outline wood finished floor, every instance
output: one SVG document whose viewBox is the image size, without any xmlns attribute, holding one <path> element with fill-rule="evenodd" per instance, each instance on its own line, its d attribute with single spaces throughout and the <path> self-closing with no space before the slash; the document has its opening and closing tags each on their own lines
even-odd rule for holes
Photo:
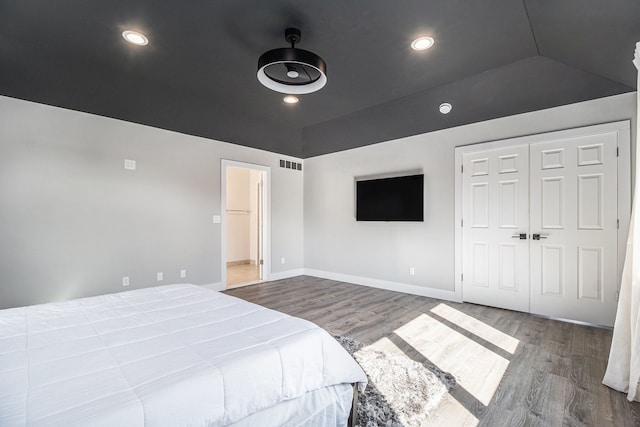
<svg viewBox="0 0 640 427">
<path fill-rule="evenodd" d="M 310 320 L 331 332 L 347 336 L 382 349 L 405 354 L 419 362 L 429 361 L 455 376 L 458 382 L 429 419 L 428 426 L 640 426 L 640 403 L 626 401 L 626 395 L 611 390 L 601 384 L 611 341 L 611 331 L 545 319 L 522 313 L 465 303 L 461 304 L 306 276 L 228 290 L 228 294 L 292 315 Z"/>
</svg>

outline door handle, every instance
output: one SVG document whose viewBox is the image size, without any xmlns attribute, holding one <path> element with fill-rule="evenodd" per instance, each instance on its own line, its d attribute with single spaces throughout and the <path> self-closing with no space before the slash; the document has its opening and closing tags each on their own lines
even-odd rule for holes
<svg viewBox="0 0 640 427">
<path fill-rule="evenodd" d="M 512 238 L 517 238 L 521 240 L 526 240 L 527 238 L 527 237 L 526 233 L 517 233 L 512 235 Z"/>
<path fill-rule="evenodd" d="M 546 239 L 548 238 L 548 235 L 544 234 L 533 234 L 532 237 L 533 240 L 537 240 Z"/>
</svg>

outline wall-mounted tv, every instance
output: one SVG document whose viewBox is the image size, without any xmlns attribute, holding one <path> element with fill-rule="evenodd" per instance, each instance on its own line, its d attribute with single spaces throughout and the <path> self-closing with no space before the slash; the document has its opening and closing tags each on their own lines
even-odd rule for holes
<svg viewBox="0 0 640 427">
<path fill-rule="evenodd" d="M 378 179 L 356 181 L 356 221 L 424 221 L 424 174 Z"/>
</svg>

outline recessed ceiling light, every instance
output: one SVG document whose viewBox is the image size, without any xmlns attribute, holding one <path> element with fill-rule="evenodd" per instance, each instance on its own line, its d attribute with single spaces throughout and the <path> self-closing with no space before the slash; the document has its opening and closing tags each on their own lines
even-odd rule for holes
<svg viewBox="0 0 640 427">
<path fill-rule="evenodd" d="M 414 40 L 411 44 L 411 48 L 415 50 L 424 50 L 428 49 L 433 46 L 434 42 L 434 38 L 427 36 L 423 36 L 425 37 L 420 37 Z"/>
<path fill-rule="evenodd" d="M 134 31 L 127 30 L 122 33 L 123 38 L 127 41 L 131 43 L 136 45 L 143 46 L 148 44 L 148 39 L 144 34 Z"/>
<path fill-rule="evenodd" d="M 447 114 L 451 112 L 452 110 L 452 105 L 449 103 L 445 103 L 447 102 L 440 104 L 439 109 L 440 113 L 445 114 Z"/>
<path fill-rule="evenodd" d="M 296 96 L 290 95 L 284 97 L 284 102 L 290 104 L 295 104 L 299 102 L 299 100 Z"/>
</svg>

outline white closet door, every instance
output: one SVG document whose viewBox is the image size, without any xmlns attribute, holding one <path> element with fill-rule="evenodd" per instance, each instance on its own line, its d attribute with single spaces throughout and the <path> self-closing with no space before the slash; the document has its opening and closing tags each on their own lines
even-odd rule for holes
<svg viewBox="0 0 640 427">
<path fill-rule="evenodd" d="M 531 209 L 530 218 L 531 294 L 531 313 L 576 320 L 606 325 L 612 324 L 615 316 L 617 280 L 617 133 L 608 133 L 530 144 L 530 197 Z"/>
<path fill-rule="evenodd" d="M 529 217 L 528 195 L 529 189 L 529 174 L 528 145 L 510 147 L 463 154 L 463 265 L 463 299 L 470 302 L 527 312 L 529 308 L 529 240 L 520 239 L 520 233 L 527 237 Z"/>
</svg>

